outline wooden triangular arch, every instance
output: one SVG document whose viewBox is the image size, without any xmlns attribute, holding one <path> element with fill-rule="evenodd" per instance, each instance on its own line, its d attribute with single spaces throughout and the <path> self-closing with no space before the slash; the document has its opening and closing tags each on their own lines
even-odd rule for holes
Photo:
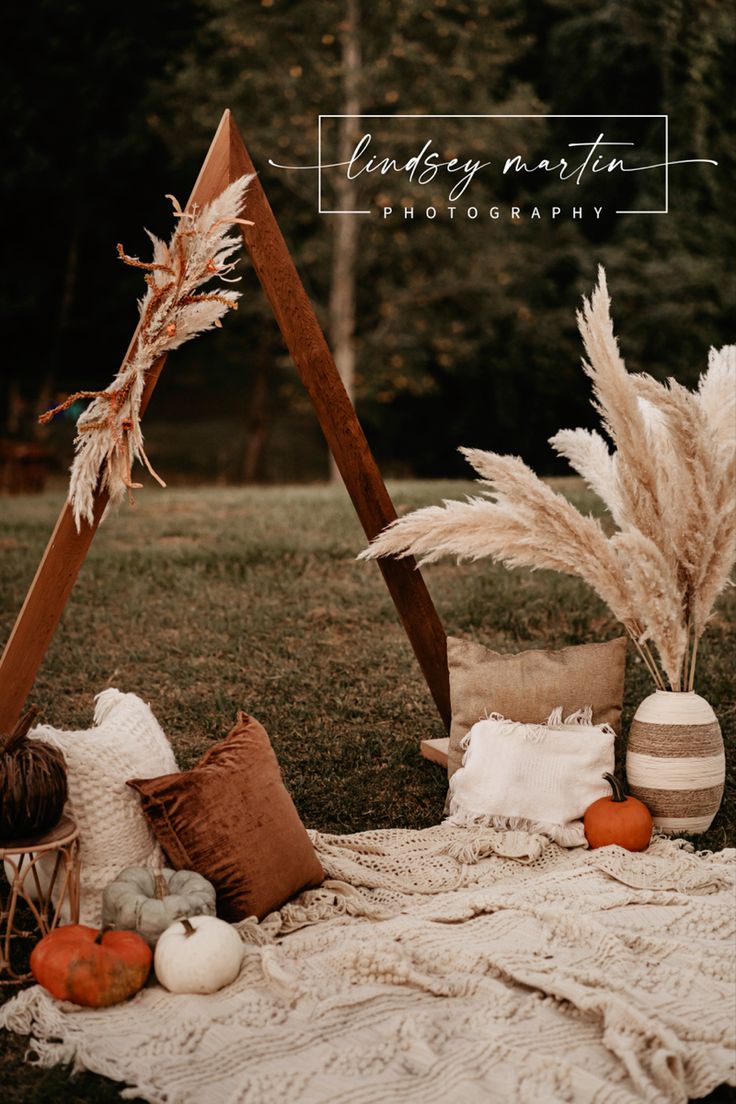
<svg viewBox="0 0 736 1104">
<path fill-rule="evenodd" d="M 241 227 L 244 242 L 289 351 L 314 408 L 325 437 L 368 538 L 372 538 L 396 517 L 394 507 L 334 362 L 323 333 L 257 175 L 247 192 L 247 212 L 254 225 Z M 69 502 L 64 506 L 0 660 L 0 732 L 9 732 L 17 721 L 59 621 L 106 506 L 106 493 L 96 492 L 93 522 L 76 530 Z M 450 711 L 446 642 L 444 631 L 421 575 L 412 559 L 377 561 L 442 719 L 449 725 Z M 203 205 L 211 201 L 232 181 L 255 170 L 230 110 L 225 110 L 188 202 Z M 165 361 L 165 355 L 155 363 L 147 375 L 141 410 L 145 410 Z M 137 335 L 137 328 L 125 357 L 129 356 Z"/>
</svg>

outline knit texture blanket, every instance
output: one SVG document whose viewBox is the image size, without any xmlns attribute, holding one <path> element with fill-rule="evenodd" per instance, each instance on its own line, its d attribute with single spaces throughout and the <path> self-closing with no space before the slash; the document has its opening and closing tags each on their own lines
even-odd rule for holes
<svg viewBox="0 0 736 1104">
<path fill-rule="evenodd" d="M 211 996 L 173 996 L 152 983 L 129 1002 L 106 1010 L 87 1010 L 54 1001 L 39 986 L 23 991 L 0 1010 L 0 1027 L 31 1035 L 30 1056 L 45 1066 L 66 1061 L 128 1084 L 126 1094 L 161 1104 L 401 1104 L 509 1104 L 631 1104 L 636 1101 L 683 1103 L 724 1083 L 735 1084 L 734 850 L 699 856 L 673 840 L 657 839 L 644 855 L 613 848 L 566 851 L 539 835 L 444 825 L 422 831 L 374 831 L 345 837 L 314 835 L 328 881 L 262 921 L 239 925 L 245 943 L 243 972 L 234 984 Z"/>
</svg>

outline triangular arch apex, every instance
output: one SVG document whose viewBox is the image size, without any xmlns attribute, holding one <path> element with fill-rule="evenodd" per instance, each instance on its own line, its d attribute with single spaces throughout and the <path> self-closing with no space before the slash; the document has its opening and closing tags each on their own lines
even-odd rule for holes
<svg viewBox="0 0 736 1104">
<path fill-rule="evenodd" d="M 346 391 L 313 308 L 299 276 L 257 174 L 246 195 L 247 212 L 254 225 L 240 227 L 255 272 L 263 288 L 285 342 L 312 403 L 323 432 L 367 537 L 372 538 L 396 517 L 396 513 L 349 396 Z M 0 660 L 0 733 L 9 732 L 17 721 L 55 631 L 106 506 L 106 495 L 99 490 L 95 496 L 93 524 L 84 523 L 77 532 L 69 503 L 65 503 Z M 449 727 L 450 707 L 445 633 L 423 579 L 412 559 L 378 561 L 381 571 L 443 722 Z M 232 113 L 225 109 L 187 203 L 207 204 L 242 174 L 256 172 Z M 141 410 L 143 414 L 166 361 L 165 355 L 152 366 L 146 378 Z M 137 326 L 125 357 L 129 355 L 138 332 Z"/>
</svg>

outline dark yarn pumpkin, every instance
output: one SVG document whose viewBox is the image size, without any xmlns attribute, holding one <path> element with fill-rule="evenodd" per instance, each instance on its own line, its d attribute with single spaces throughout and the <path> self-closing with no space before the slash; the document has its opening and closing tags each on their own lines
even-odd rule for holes
<svg viewBox="0 0 736 1104">
<path fill-rule="evenodd" d="M 39 741 L 26 739 L 27 733 L 37 713 L 33 707 L 18 723 L 10 736 L 0 737 L 0 841 L 11 841 L 42 833 L 53 827 L 61 817 L 67 796 L 66 764 L 61 751 Z"/>
</svg>

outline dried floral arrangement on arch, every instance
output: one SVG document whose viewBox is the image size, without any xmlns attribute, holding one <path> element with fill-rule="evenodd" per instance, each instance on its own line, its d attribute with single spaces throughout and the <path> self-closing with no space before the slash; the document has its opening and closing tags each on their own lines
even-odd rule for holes
<svg viewBox="0 0 736 1104">
<path fill-rule="evenodd" d="M 736 344 L 710 351 L 708 368 L 693 392 L 671 379 L 664 382 L 627 371 L 614 336 L 605 273 L 601 267 L 597 286 L 577 317 L 588 358 L 582 364 L 593 385 L 593 404 L 614 447 L 613 453 L 600 433 L 580 429 L 562 430 L 549 440 L 605 503 L 617 528 L 609 537 L 597 518 L 582 515 L 566 498 L 550 489 L 521 459 L 473 449 L 460 449 L 489 489 L 478 497 L 414 511 L 388 526 L 360 557 L 417 555 L 423 564 L 451 554 L 464 561 L 488 556 L 511 567 L 548 568 L 583 578 L 599 595 L 630 634 L 658 689 L 693 690 L 698 644 L 717 599 L 727 585 L 736 554 Z"/>
<path fill-rule="evenodd" d="M 130 355 L 105 391 L 78 391 L 39 418 L 43 424 L 79 400 L 93 399 L 78 420 L 69 496 L 78 530 L 83 519 L 92 524 L 94 495 L 98 483 L 108 494 L 111 505 L 140 484 L 133 482 L 132 467 L 139 460 L 163 487 L 163 483 L 146 456 L 140 422 L 140 408 L 146 374 L 159 357 L 213 327 L 219 327 L 227 310 L 236 308 L 239 293 L 230 289 L 197 291 L 214 278 L 229 284 L 241 278 L 229 276 L 237 262 L 232 258 L 242 245 L 241 236 L 228 233 L 233 224 L 254 225 L 239 216 L 251 176 L 241 176 L 205 207 L 183 210 L 174 196 L 167 196 L 172 202 L 177 224 L 168 244 L 146 231 L 153 244 L 153 262 L 147 263 L 126 255 L 121 244 L 117 251 L 122 262 L 145 271 L 146 293 L 139 303 L 140 323 Z"/>
</svg>

